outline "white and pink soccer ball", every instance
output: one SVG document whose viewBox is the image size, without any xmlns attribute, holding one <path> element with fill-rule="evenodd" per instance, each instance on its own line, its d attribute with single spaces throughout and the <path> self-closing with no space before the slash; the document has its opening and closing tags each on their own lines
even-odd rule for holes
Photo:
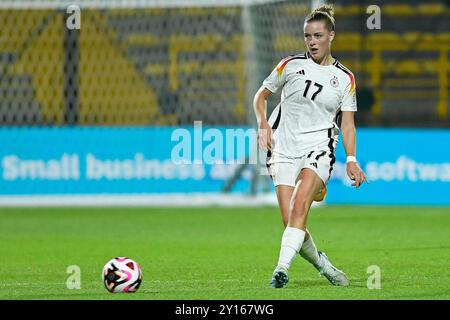
<svg viewBox="0 0 450 320">
<path fill-rule="evenodd" d="M 141 284 L 142 278 L 142 274 L 140 266 L 133 260 L 129 258 L 125 257 L 117 257 L 110 260 L 104 267 L 102 276 L 104 284 L 107 290 L 112 293 L 124 292 L 127 293 L 132 292 L 136 292 Z"/>
</svg>

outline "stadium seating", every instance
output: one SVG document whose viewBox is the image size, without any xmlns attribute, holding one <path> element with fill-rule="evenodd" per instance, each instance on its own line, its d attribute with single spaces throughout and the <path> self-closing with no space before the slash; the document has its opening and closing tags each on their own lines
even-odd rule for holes
<svg viewBox="0 0 450 320">
<path fill-rule="evenodd" d="M 256 8 L 255 33 L 248 39 L 242 21 L 242 8 L 174 8 L 87 10 L 83 13 L 83 27 L 76 41 L 76 53 L 78 60 L 70 66 L 77 70 L 67 70 L 67 55 L 70 51 L 65 34 L 61 32 L 62 18 L 60 13 L 50 10 L 34 10 L 30 13 L 19 10 L 0 11 L 0 16 L 4 22 L 0 34 L 0 65 L 4 71 L 0 84 L 3 99 L 0 103 L 1 120 L 3 124 L 67 124 L 67 103 L 77 103 L 76 123 L 82 125 L 109 125 L 188 124 L 200 119 L 209 124 L 242 124 L 247 122 L 248 105 L 251 101 L 248 70 L 250 64 L 257 64 L 257 72 L 251 81 L 260 83 L 279 59 L 288 54 L 304 51 L 301 26 L 309 7 L 291 1 L 286 4 L 273 4 Z M 408 125 L 418 120 L 424 125 L 445 125 L 448 121 L 448 80 L 450 35 L 447 24 L 449 10 L 444 3 L 420 3 L 400 1 L 382 5 L 382 30 L 368 30 L 364 24 L 367 17 L 364 6 L 357 1 L 345 0 L 336 5 L 337 33 L 332 53 L 354 72 L 358 80 L 358 86 L 373 91 L 374 103 L 369 107 L 370 115 L 365 117 L 365 124 L 396 123 Z M 69 81 L 76 83 L 77 100 L 68 100 L 66 86 Z M 258 47 L 249 61 L 248 50 L 253 43 Z M 14 90 L 7 84 L 12 81 L 16 84 Z M 11 110 L 16 116 L 6 116 Z"/>
<path fill-rule="evenodd" d="M 448 56 L 450 41 L 446 20 L 449 12 L 447 7 L 442 3 L 412 4 L 408 2 L 401 2 L 382 5 L 382 30 L 371 31 L 365 28 L 366 13 L 365 8 L 356 1 L 344 1 L 346 3 L 336 6 L 336 18 L 338 22 L 337 36 L 333 45 L 333 54 L 354 72 L 358 80 L 358 87 L 372 90 L 374 97 L 370 115 L 363 115 L 363 124 L 384 125 L 427 126 L 448 125 Z M 282 56 L 289 52 L 305 50 L 298 32 L 289 30 L 289 33 L 277 34 L 274 41 L 274 49 Z M 355 25 L 360 29 L 355 32 Z M 364 110 L 367 106 L 359 106 Z"/>
</svg>

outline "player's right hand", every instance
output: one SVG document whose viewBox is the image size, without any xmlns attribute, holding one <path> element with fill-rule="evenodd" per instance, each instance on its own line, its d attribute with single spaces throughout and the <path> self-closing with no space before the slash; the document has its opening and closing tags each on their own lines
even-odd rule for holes
<svg viewBox="0 0 450 320">
<path fill-rule="evenodd" d="M 272 151 L 272 130 L 267 120 L 262 120 L 258 128 L 258 134 L 257 139 L 258 144 L 262 150 L 266 151 L 268 150 Z"/>
</svg>

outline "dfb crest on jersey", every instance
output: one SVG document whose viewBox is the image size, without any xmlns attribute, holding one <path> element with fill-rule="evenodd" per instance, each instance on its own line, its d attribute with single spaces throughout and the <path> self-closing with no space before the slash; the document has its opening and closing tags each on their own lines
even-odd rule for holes
<svg viewBox="0 0 450 320">
<path fill-rule="evenodd" d="M 339 84 L 338 79 L 335 75 L 330 81 L 330 83 L 334 88 L 338 87 Z"/>
</svg>

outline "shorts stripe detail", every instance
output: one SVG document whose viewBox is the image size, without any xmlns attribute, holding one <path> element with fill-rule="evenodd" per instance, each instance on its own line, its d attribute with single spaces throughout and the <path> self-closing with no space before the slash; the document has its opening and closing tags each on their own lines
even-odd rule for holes
<svg viewBox="0 0 450 320">
<path fill-rule="evenodd" d="M 335 160 L 334 150 L 332 134 L 332 128 L 329 128 L 328 131 L 328 136 L 330 139 L 328 146 L 330 150 L 330 162 L 329 177 L 331 177 L 331 173 L 333 169 L 333 163 L 334 165 L 336 158 Z"/>
</svg>

